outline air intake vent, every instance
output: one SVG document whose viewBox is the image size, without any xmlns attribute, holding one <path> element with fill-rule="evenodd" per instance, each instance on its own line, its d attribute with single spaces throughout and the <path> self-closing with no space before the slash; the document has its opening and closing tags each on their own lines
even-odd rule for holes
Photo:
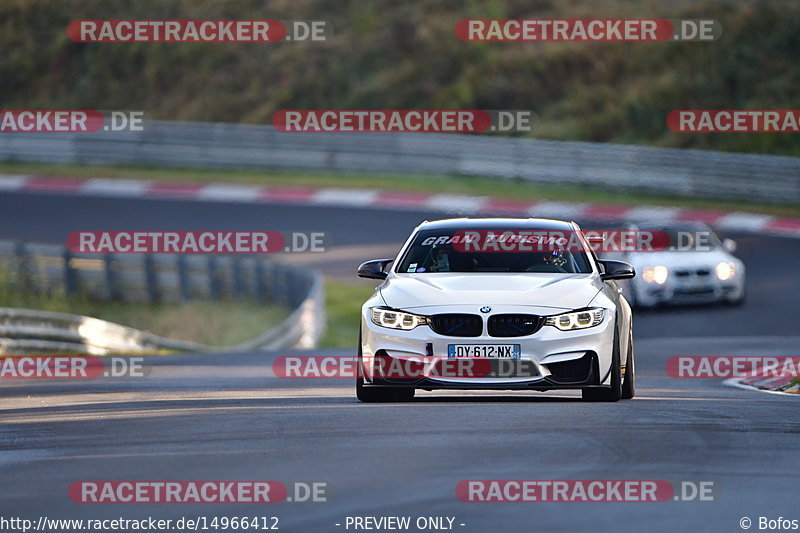
<svg viewBox="0 0 800 533">
<path fill-rule="evenodd" d="M 540 329 L 543 323 L 543 319 L 539 315 L 523 314 L 498 314 L 490 317 L 488 323 L 488 332 L 490 336 L 499 337 L 517 337 L 531 335 Z"/>
<path fill-rule="evenodd" d="M 480 316 L 469 314 L 440 314 L 431 316 L 431 328 L 437 333 L 441 335 L 460 337 L 476 337 L 482 335 L 483 326 L 483 322 Z"/>
</svg>

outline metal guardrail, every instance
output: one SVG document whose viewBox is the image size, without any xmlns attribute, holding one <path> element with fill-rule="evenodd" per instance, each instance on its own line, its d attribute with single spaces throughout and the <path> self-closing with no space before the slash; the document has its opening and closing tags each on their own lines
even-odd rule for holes
<svg viewBox="0 0 800 533">
<path fill-rule="evenodd" d="M 193 300 L 254 299 L 263 302 L 295 308 L 303 301 L 315 274 L 311 272 L 248 255 L 174 254 L 74 254 L 62 245 L 0 241 L 0 273 L 14 276 L 13 282 L 26 290 L 37 292 L 58 291 L 68 294 L 79 294 L 92 299 L 157 302 L 176 302 Z"/>
<path fill-rule="evenodd" d="M 202 351 L 208 348 L 201 344 L 164 338 L 121 325 L 94 318 L 64 313 L 12 308 L 0 308 L 0 354 L 7 355 L 57 353 L 83 353 L 95 355 L 103 355 L 115 353 L 129 353 L 150 352 L 164 350 L 189 351 Z"/>
<path fill-rule="evenodd" d="M 533 183 L 581 185 L 688 196 L 793 203 L 800 201 L 800 158 L 695 150 L 579 142 L 568 142 L 476 135 L 417 133 L 282 133 L 269 126 L 218 123 L 150 121 L 144 132 L 49 133 L 0 133 L 0 161 L 77 163 L 95 165 L 135 165 L 204 168 L 313 169 L 330 171 L 476 175 L 528 181 Z"/>
<path fill-rule="evenodd" d="M 318 273 L 253 257 L 150 254 L 73 254 L 63 246 L 0 241 L 0 283 L 13 283 L 17 289 L 39 292 L 59 291 L 68 294 L 79 294 L 86 298 L 130 301 L 175 302 L 195 299 L 230 300 L 253 299 L 290 308 L 292 313 L 279 324 L 253 339 L 233 346 L 209 347 L 198 343 L 166 338 L 102 320 L 70 314 L 0 307 L 0 354 L 44 353 L 63 352 L 96 354 L 145 352 L 165 350 L 194 351 L 222 350 L 227 351 L 265 349 L 314 348 L 323 332 L 325 321 L 323 282 Z"/>
<path fill-rule="evenodd" d="M 13 308 L 0 308 L 0 355 L 8 355 L 60 353 L 82 353 L 94 355 L 123 354 L 160 351 L 231 351 L 274 350 L 294 348 L 305 349 L 315 348 L 324 330 L 325 317 L 323 284 L 321 277 L 315 277 L 306 297 L 294 311 L 279 324 L 253 339 L 236 345 L 220 347 L 211 347 L 198 343 L 163 337 L 99 319 L 63 313 Z"/>
</svg>

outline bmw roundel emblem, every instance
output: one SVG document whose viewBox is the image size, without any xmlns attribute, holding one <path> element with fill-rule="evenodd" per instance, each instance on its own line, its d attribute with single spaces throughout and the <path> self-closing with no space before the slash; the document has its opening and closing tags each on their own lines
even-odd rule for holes
<svg viewBox="0 0 800 533">
<path fill-rule="evenodd" d="M 483 313 L 487 313 L 491 312 L 492 309 L 491 306 L 484 306 L 480 308 L 480 311 Z"/>
</svg>

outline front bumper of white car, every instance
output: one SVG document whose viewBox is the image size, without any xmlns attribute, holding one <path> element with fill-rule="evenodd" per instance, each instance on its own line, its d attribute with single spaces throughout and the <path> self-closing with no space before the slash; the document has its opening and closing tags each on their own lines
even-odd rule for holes
<svg viewBox="0 0 800 533">
<path fill-rule="evenodd" d="M 532 334 L 523 336 L 501 337 L 489 335 L 487 326 L 489 317 L 520 312 L 517 305 L 512 309 L 494 308 L 490 314 L 476 314 L 483 322 L 482 335 L 469 337 L 444 335 L 436 332 L 430 324 L 418 326 L 410 330 L 397 330 L 377 325 L 370 319 L 369 308 L 365 306 L 362 312 L 362 371 L 366 385 L 410 386 L 427 389 L 525 389 L 538 390 L 580 388 L 595 385 L 607 385 L 615 339 L 615 314 L 613 309 L 606 309 L 601 323 L 590 328 L 565 331 L 549 325 L 542 325 Z M 518 358 L 455 357 L 449 345 L 497 345 L 519 347 Z M 424 315 L 429 316 L 464 312 L 453 307 L 425 308 Z"/>
<path fill-rule="evenodd" d="M 737 302 L 743 298 L 745 288 L 743 268 L 732 278 L 724 281 L 719 279 L 711 269 L 686 269 L 672 269 L 664 283 L 647 282 L 639 278 L 632 280 L 635 292 L 634 299 L 638 306 L 649 307 L 665 304 L 681 304 L 685 305 L 720 302 L 722 301 Z M 697 274 L 702 271 L 702 275 Z"/>
</svg>

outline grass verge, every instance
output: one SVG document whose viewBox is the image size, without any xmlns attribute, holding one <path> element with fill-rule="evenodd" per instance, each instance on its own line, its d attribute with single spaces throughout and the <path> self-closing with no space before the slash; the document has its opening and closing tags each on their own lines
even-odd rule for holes
<svg viewBox="0 0 800 533">
<path fill-rule="evenodd" d="M 288 310 L 279 307 L 262 305 L 255 302 L 193 301 L 181 304 L 154 304 L 139 302 L 95 301 L 58 292 L 46 295 L 32 294 L 4 284 L 0 284 L 0 306 L 62 312 L 94 317 L 171 338 L 192 341 L 213 346 L 224 346 L 233 345 L 256 337 L 288 316 Z"/>
<path fill-rule="evenodd" d="M 233 345 L 254 338 L 269 328 L 275 326 L 289 314 L 288 309 L 253 302 L 193 301 L 181 304 L 152 304 L 141 302 L 96 301 L 77 296 L 70 296 L 58 291 L 46 295 L 26 292 L 8 283 L 0 283 L 0 307 L 11 307 L 61 312 L 94 317 L 171 338 L 193 341 L 212 346 Z M 357 344 L 361 305 L 375 290 L 370 284 L 342 282 L 328 279 L 325 284 L 327 316 L 327 328 L 320 344 L 320 348 L 352 348 Z"/>
<path fill-rule="evenodd" d="M 358 341 L 361 305 L 374 293 L 374 286 L 366 284 L 342 282 L 337 280 L 327 279 L 325 284 L 327 319 L 327 328 L 320 344 L 320 348 L 354 348 Z"/>
<path fill-rule="evenodd" d="M 783 392 L 800 395 L 800 378 L 794 378 L 786 387 Z"/>
<path fill-rule="evenodd" d="M 386 174 L 358 174 L 314 172 L 225 170 L 165 169 L 130 167 L 66 165 L 62 164 L 0 163 L 0 173 L 49 175 L 54 177 L 113 178 L 204 183 L 227 183 L 303 187 L 365 188 L 434 194 L 448 194 L 483 195 L 521 201 L 543 201 L 587 202 L 605 204 L 638 206 L 647 205 L 760 213 L 782 216 L 800 216 L 800 205 L 776 205 L 753 202 L 742 202 L 638 193 L 589 187 L 548 186 L 516 181 L 477 176 L 444 175 L 416 176 Z"/>
</svg>

